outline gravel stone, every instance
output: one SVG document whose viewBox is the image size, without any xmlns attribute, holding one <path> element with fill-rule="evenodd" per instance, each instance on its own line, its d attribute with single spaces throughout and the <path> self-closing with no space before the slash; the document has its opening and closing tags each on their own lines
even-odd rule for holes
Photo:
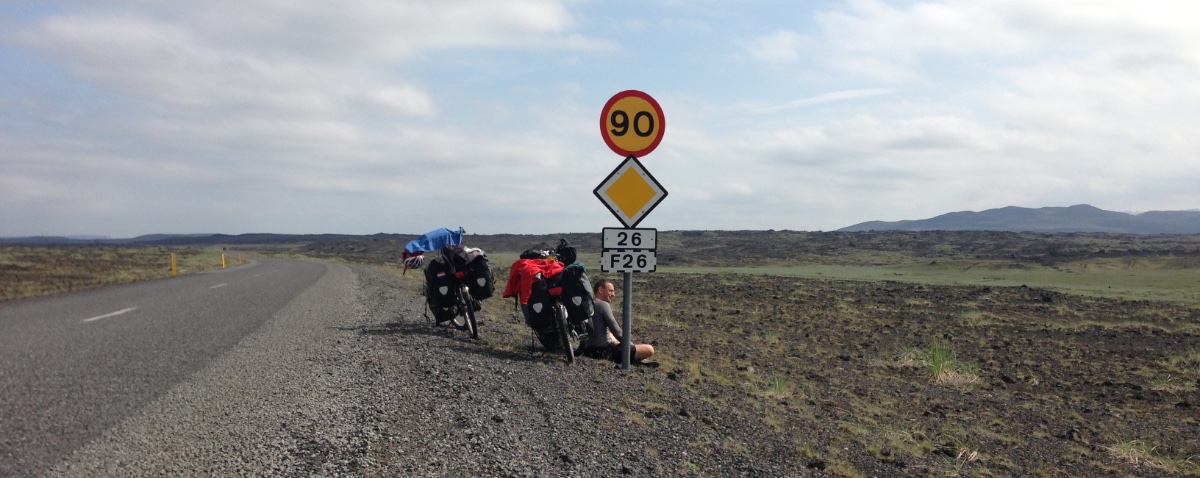
<svg viewBox="0 0 1200 478">
<path fill-rule="evenodd" d="M 427 476 L 582 477 L 619 475 L 648 476 L 813 476 L 813 468 L 792 467 L 793 458 L 776 453 L 790 445 L 752 434 L 757 422 L 752 410 L 722 411 L 682 390 L 675 374 L 640 367 L 623 373 L 607 362 L 583 359 L 570 366 L 557 355 L 540 356 L 490 345 L 488 334 L 514 333 L 498 324 L 510 317 L 480 317 L 482 341 L 470 340 L 464 332 L 432 326 L 423 315 L 423 299 L 399 278 L 365 265 L 329 264 L 327 274 L 231 351 L 54 467 L 50 476 L 75 477 L 112 476 Z"/>
</svg>

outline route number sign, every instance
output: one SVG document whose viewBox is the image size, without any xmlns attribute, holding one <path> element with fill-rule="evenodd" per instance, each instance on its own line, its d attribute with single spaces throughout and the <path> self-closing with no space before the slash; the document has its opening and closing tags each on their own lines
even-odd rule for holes
<svg viewBox="0 0 1200 478">
<path fill-rule="evenodd" d="M 636 90 L 625 90 L 611 97 L 605 105 L 600 118 L 600 128 L 602 136 L 610 149 L 622 156 L 633 156 L 642 157 L 653 151 L 661 142 L 665 128 L 665 119 L 662 109 L 658 103 L 646 93 Z"/>
<path fill-rule="evenodd" d="M 601 260 L 601 270 L 605 272 L 654 272 L 656 268 L 656 253 L 657 229 L 636 229 L 604 228 L 602 233 L 603 245 Z"/>
<path fill-rule="evenodd" d="M 641 250 L 656 250 L 656 243 L 657 229 L 632 229 L 610 228 L 603 228 L 602 233 L 602 249 Z"/>
<path fill-rule="evenodd" d="M 656 260 L 655 251 L 649 250 L 623 251 L 603 250 L 601 260 L 601 270 L 605 272 L 654 272 L 656 268 Z"/>
</svg>

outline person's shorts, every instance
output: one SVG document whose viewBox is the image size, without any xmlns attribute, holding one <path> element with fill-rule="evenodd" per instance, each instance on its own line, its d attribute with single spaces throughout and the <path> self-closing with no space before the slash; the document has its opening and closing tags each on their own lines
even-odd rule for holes
<svg viewBox="0 0 1200 478">
<path fill-rule="evenodd" d="M 618 363 L 622 362 L 622 347 L 619 345 L 612 345 L 614 346 L 602 347 L 597 348 L 595 347 L 586 349 L 583 353 L 583 355 L 591 358 L 610 360 Z"/>
<path fill-rule="evenodd" d="M 610 355 L 612 347 L 596 347 L 586 346 L 581 350 L 580 354 L 587 357 L 595 359 L 606 359 Z"/>
</svg>

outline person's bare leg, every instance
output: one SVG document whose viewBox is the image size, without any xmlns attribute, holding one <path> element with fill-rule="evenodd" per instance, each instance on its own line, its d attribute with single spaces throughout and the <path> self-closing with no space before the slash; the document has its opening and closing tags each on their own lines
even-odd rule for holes
<svg viewBox="0 0 1200 478">
<path fill-rule="evenodd" d="M 652 345 L 648 344 L 635 344 L 632 353 L 632 360 L 642 361 L 647 359 L 654 355 L 655 351 Z"/>
</svg>

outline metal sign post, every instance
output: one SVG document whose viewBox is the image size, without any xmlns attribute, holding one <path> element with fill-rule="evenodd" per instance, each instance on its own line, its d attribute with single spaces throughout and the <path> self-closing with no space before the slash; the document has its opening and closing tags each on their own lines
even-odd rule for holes
<svg viewBox="0 0 1200 478">
<path fill-rule="evenodd" d="M 631 362 L 632 348 L 631 318 L 632 314 L 632 272 L 627 271 L 623 273 L 623 298 L 622 341 L 622 359 L 621 366 L 622 370 L 628 370 Z"/>
</svg>

